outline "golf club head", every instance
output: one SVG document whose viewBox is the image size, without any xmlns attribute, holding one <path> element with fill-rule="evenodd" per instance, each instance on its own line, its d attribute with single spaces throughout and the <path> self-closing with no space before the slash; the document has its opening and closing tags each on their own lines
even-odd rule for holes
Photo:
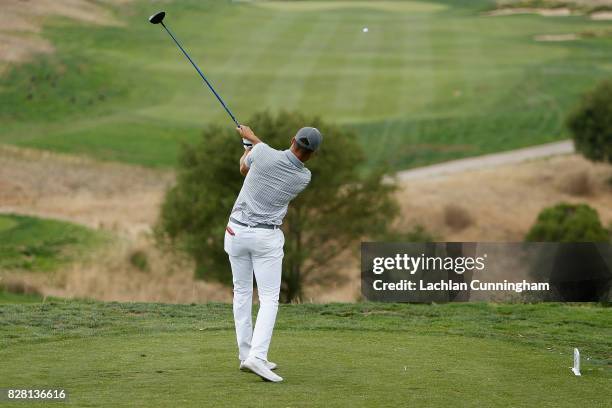
<svg viewBox="0 0 612 408">
<path fill-rule="evenodd" d="M 153 24 L 158 24 L 162 22 L 165 16 L 165 12 L 163 11 L 161 11 L 149 17 L 149 22 Z"/>
</svg>

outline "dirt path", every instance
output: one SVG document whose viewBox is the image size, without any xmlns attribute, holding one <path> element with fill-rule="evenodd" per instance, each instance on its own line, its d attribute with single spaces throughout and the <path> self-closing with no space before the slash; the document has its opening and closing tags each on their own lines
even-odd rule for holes
<svg viewBox="0 0 612 408">
<path fill-rule="evenodd" d="M 559 155 L 574 153 L 573 141 L 567 140 L 565 141 L 557 142 L 546 144 L 504 152 L 457 160 L 447 162 L 398 172 L 397 179 L 401 182 L 417 179 L 427 178 L 448 175 L 473 170 L 484 169 L 514 164 L 536 159 Z"/>
</svg>

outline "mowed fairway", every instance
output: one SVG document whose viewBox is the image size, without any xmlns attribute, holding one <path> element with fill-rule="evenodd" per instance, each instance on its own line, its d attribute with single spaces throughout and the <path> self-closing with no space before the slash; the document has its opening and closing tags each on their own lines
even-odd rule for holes
<svg viewBox="0 0 612 408">
<path fill-rule="evenodd" d="M 0 79 L 0 121 L 0 142 L 154 166 L 173 165 L 181 141 L 194 141 L 204 126 L 211 123 L 232 124 L 191 67 L 161 28 L 148 24 L 147 17 L 161 7 L 168 12 L 166 20 L 242 121 L 258 110 L 296 109 L 353 127 L 368 153 L 370 166 L 383 164 L 395 169 L 546 142 L 567 136 L 562 119 L 581 93 L 612 73 L 612 37 L 598 36 L 563 42 L 536 42 L 534 36 L 553 34 L 603 33 L 610 22 L 594 22 L 583 16 L 550 18 L 528 15 L 489 17 L 481 14 L 494 3 L 487 0 L 462 1 L 240 2 L 191 0 L 158 4 L 138 0 L 114 9 L 118 26 L 102 26 L 57 19 L 50 20 L 42 34 L 54 43 L 56 53 L 16 67 Z"/>
<path fill-rule="evenodd" d="M 286 380 L 280 384 L 264 383 L 256 376 L 238 371 L 230 305 L 181 305 L 53 302 L 45 305 L 4 305 L 0 309 L 2 347 L 0 351 L 0 387 L 20 386 L 61 387 L 69 391 L 69 406 L 91 407 L 236 406 L 288 407 L 405 406 L 474 406 L 603 407 L 608 403 L 612 373 L 610 369 L 610 310 L 599 306 L 539 305 L 383 305 L 367 304 L 345 305 L 287 305 L 282 307 L 270 357 L 280 365 L 278 371 Z M 582 378 L 573 377 L 570 371 L 572 345 L 580 346 L 585 357 Z"/>
</svg>

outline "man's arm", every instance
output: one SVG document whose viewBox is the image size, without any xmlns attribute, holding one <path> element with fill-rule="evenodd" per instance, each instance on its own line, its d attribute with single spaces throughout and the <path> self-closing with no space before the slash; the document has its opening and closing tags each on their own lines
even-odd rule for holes
<svg viewBox="0 0 612 408">
<path fill-rule="evenodd" d="M 244 176 L 246 176 L 249 170 L 249 166 L 245 163 L 246 159 L 246 158 L 250 153 L 250 149 L 247 150 L 246 149 L 240 159 L 240 173 Z"/>
<path fill-rule="evenodd" d="M 262 142 L 247 125 L 241 125 L 236 128 L 237 131 L 243 139 L 245 139 L 252 143 L 253 147 L 246 149 L 241 158 L 240 159 L 240 172 L 244 177 L 248 173 L 249 167 L 246 162 L 246 158 L 250 153 L 251 149 L 257 144 Z"/>
</svg>

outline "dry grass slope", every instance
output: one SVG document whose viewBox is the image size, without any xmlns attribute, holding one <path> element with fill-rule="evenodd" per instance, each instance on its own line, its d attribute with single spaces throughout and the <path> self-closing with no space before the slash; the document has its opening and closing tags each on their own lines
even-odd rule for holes
<svg viewBox="0 0 612 408">
<path fill-rule="evenodd" d="M 3 285 L 15 288 L 26 287 L 29 291 L 48 296 L 87 298 L 109 301 L 139 301 L 185 303 L 211 301 L 230 301 L 232 292 L 226 287 L 193 279 L 193 263 L 177 255 L 163 252 L 155 246 L 151 234 L 164 193 L 174 182 L 173 172 L 98 161 L 85 158 L 0 145 L 0 213 L 19 213 L 72 222 L 111 232 L 117 236 L 117 242 L 86 260 L 70 266 L 53 274 L 17 272 L 3 273 L 1 278 Z M 340 274 L 348 278 L 332 285 L 312 285 L 307 290 L 303 301 L 353 301 L 359 294 L 359 281 L 354 279 L 354 271 L 358 269 L 357 256 L 350 254 Z M 144 254 L 150 267 L 147 271 L 140 270 L 129 260 L 136 250 Z"/>
<path fill-rule="evenodd" d="M 597 209 L 604 224 L 609 225 L 612 221 L 612 188 L 608 181 L 612 173 L 610 166 L 592 163 L 577 155 L 567 155 L 491 169 L 470 171 L 443 177 L 407 181 L 399 194 L 405 227 L 419 223 L 438 236 L 450 241 L 521 241 L 542 208 L 553 205 L 561 201 L 587 203 Z M 462 230 L 448 225 L 444 208 L 452 205 L 460 205 L 473 217 L 474 222 Z"/>
<path fill-rule="evenodd" d="M 155 246 L 151 237 L 151 229 L 156 219 L 163 194 L 175 179 L 172 173 L 118 164 L 97 162 L 89 159 L 51 153 L 3 146 L 0 151 L 0 212 L 26 214 L 68 221 L 111 232 L 118 237 L 117 242 L 86 260 L 52 274 L 43 274 L 18 272 L 4 273 L 2 279 L 4 286 L 17 287 L 23 286 L 42 295 L 92 298 L 103 300 L 144 301 L 184 303 L 212 300 L 223 301 L 230 299 L 230 290 L 217 284 L 196 281 L 193 277 L 193 264 L 174 255 L 163 253 Z M 151 267 L 146 271 L 141 271 L 130 262 L 130 256 L 136 250 L 143 251 Z"/>
<path fill-rule="evenodd" d="M 231 299 L 231 292 L 221 285 L 193 280 L 193 265 L 185 259 L 162 252 L 153 245 L 150 234 L 164 193 L 174 180 L 173 173 L 36 151 L 4 147 L 0 151 L 0 210 L 66 220 L 113 232 L 119 237 L 116 243 L 91 259 L 69 267 L 54 275 L 22 274 L 4 275 L 4 282 L 13 285 L 24 285 L 46 295 L 93 298 L 104 300 L 176 302 L 183 303 Z M 566 155 L 489 169 L 473 170 L 442 176 L 408 180 L 397 194 L 402 206 L 401 228 L 409 228 L 419 223 L 441 239 L 452 241 L 521 241 L 542 208 L 562 201 L 587 203 L 597 209 L 605 225 L 612 223 L 612 188 L 608 181 L 612 173 L 609 166 L 592 163 L 577 155 Z M 359 276 L 358 253 L 347 254 L 341 273 L 346 279 L 331 286 L 313 285 L 307 288 L 303 301 L 327 302 L 356 300 L 359 295 Z M 142 271 L 129 260 L 135 251 L 143 252 L 149 266 L 148 270 Z"/>
</svg>

